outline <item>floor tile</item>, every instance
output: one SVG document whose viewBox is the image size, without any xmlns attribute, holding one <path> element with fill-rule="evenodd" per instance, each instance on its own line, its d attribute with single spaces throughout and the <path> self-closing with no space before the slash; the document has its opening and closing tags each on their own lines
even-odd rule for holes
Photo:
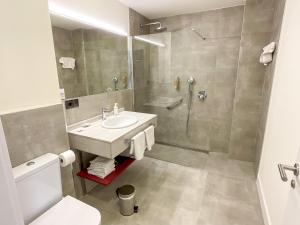
<svg viewBox="0 0 300 225">
<path fill-rule="evenodd" d="M 102 218 L 102 225 L 217 225 L 263 225 L 255 182 L 253 166 L 251 163 L 228 159 L 227 154 L 210 154 L 203 157 L 203 153 L 199 153 L 201 160 L 197 160 L 203 164 L 202 166 L 194 164 L 190 166 L 186 166 L 156 159 L 155 158 L 145 157 L 140 161 L 136 161 L 117 179 L 111 185 L 104 187 L 98 186 L 82 198 L 83 201 L 97 208 L 101 212 Z M 118 199 L 115 192 L 115 189 L 125 184 L 131 184 L 135 186 L 136 190 L 136 201 L 139 208 L 139 212 L 130 216 L 122 216 L 119 211 Z"/>
</svg>

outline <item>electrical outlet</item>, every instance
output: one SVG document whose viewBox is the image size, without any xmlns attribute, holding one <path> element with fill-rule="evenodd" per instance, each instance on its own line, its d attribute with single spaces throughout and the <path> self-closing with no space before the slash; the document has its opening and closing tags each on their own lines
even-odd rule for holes
<svg viewBox="0 0 300 225">
<path fill-rule="evenodd" d="M 68 109 L 79 107 L 79 100 L 77 99 L 69 99 L 71 100 L 66 100 L 65 103 L 65 108 Z"/>
</svg>

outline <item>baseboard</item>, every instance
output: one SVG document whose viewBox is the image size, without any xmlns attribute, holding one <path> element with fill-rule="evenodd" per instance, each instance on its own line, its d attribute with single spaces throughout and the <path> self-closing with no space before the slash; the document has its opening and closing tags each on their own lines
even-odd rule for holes
<svg viewBox="0 0 300 225">
<path fill-rule="evenodd" d="M 264 192 L 262 187 L 260 178 L 260 174 L 258 174 L 256 183 L 257 185 L 258 194 L 261 207 L 262 214 L 264 222 L 264 225 L 272 225 L 270 218 L 268 209 L 265 198 Z"/>
</svg>

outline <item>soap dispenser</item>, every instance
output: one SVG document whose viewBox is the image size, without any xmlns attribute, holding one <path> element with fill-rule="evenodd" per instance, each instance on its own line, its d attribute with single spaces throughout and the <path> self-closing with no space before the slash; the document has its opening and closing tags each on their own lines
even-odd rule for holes
<svg viewBox="0 0 300 225">
<path fill-rule="evenodd" d="M 115 103 L 114 106 L 114 111 L 113 109 L 114 115 L 118 115 L 119 113 L 118 103 Z"/>
</svg>

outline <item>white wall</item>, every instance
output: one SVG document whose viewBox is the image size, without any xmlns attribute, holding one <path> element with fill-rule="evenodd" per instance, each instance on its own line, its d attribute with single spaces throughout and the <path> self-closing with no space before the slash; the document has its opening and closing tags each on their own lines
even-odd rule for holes
<svg viewBox="0 0 300 225">
<path fill-rule="evenodd" d="M 3 132 L 1 120 L 0 121 L 0 203 L 1 201 L 0 208 L 0 212 L 1 224 L 10 225 L 23 225 L 23 219 L 21 209 L 17 197 L 17 190 L 15 185 L 12 171 L 8 152 L 4 136 L 4 132 Z"/>
<path fill-rule="evenodd" d="M 284 213 L 288 198 L 288 194 L 291 189 L 289 182 L 285 183 L 281 181 L 277 165 L 278 163 L 282 163 L 292 165 L 296 162 L 298 150 L 300 145 L 300 103 L 299 99 L 300 95 L 300 72 L 299 74 L 300 31 L 299 26 L 296 21 L 300 21 L 300 4 L 299 0 L 288 0 L 286 3 L 282 26 L 274 77 L 269 109 L 262 152 L 262 157 L 260 163 L 258 177 L 259 189 L 261 202 L 263 202 L 263 210 L 265 217 L 266 224 L 273 225 L 292 224 L 287 221 L 282 222 Z M 293 173 L 287 172 L 290 179 Z"/>
<path fill-rule="evenodd" d="M 0 25 L 1 29 L 0 44 L 0 114 L 12 111 L 17 111 L 42 105 L 46 105 L 55 104 L 60 102 L 57 73 L 50 21 L 48 11 L 47 0 L 28 0 L 24 1 L 16 0 L 1 1 L 0 14 Z"/>
<path fill-rule="evenodd" d="M 53 4 L 76 12 L 90 17 L 104 22 L 108 23 L 113 26 L 128 33 L 129 33 L 129 8 L 125 6 L 116 0 L 49 0 L 49 5 Z"/>
<path fill-rule="evenodd" d="M 51 26 L 48 11 L 47 0 L 29 0 L 23 1 L 15 0 L 1 1 L 0 14 L 0 25 L 1 29 L 0 42 L 0 114 L 60 103 L 57 72 L 55 63 L 55 56 L 52 37 Z M 88 16 L 108 23 L 128 33 L 129 28 L 129 8 L 114 0 L 49 0 L 49 4 L 54 3 Z"/>
</svg>

